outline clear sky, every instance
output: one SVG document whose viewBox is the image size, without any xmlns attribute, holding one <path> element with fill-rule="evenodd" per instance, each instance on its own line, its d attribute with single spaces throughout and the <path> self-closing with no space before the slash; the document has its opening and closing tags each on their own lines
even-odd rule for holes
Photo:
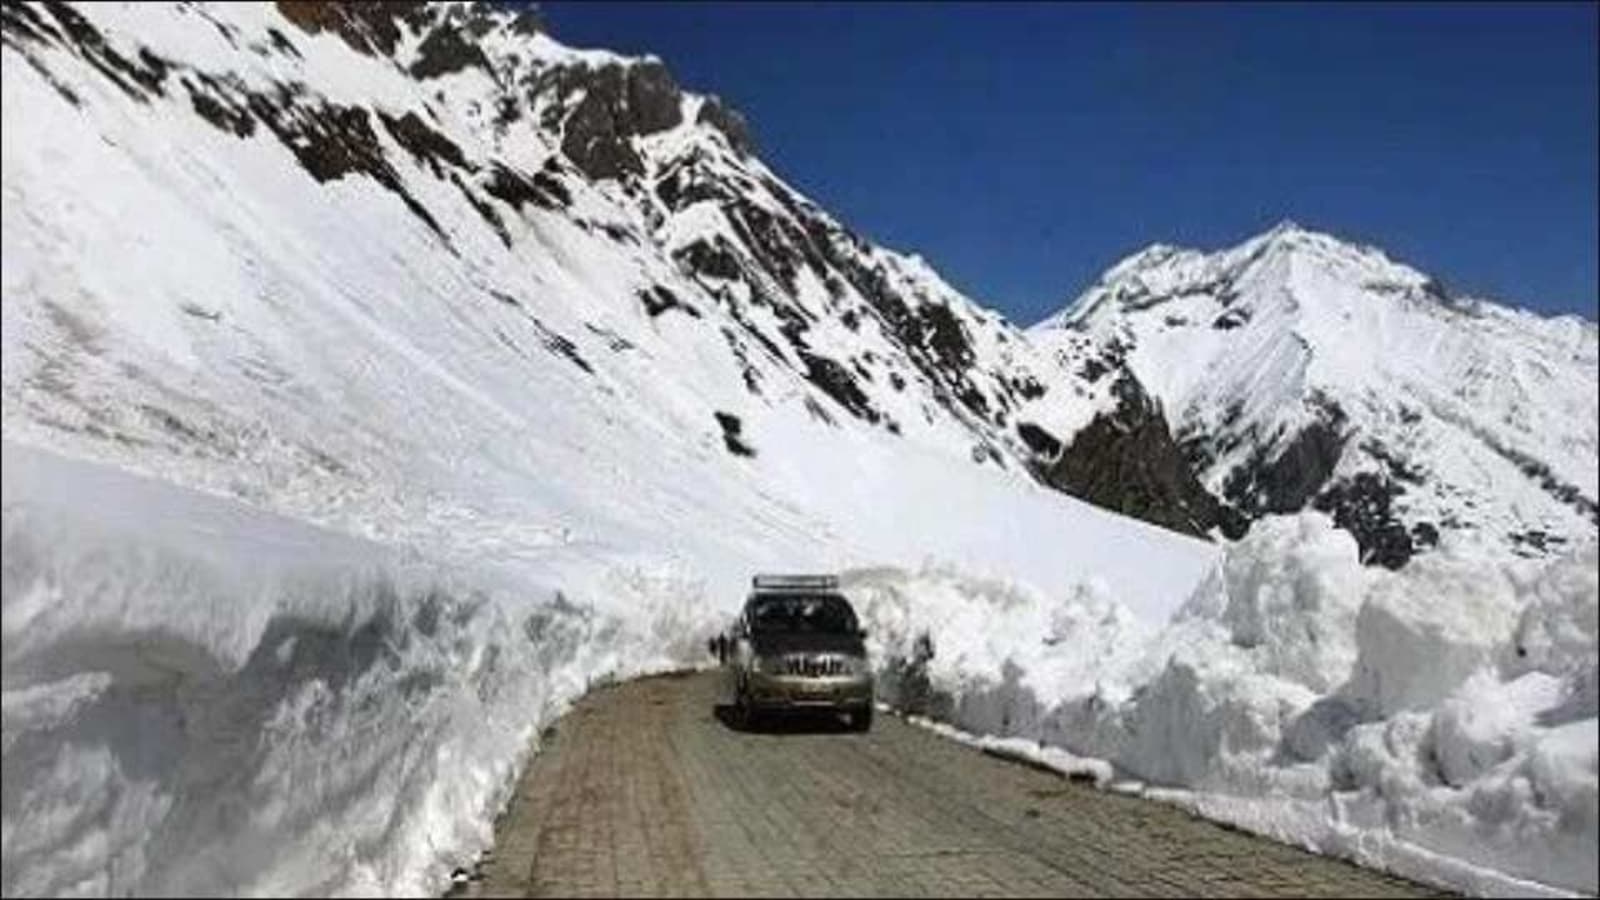
<svg viewBox="0 0 1600 900">
<path fill-rule="evenodd" d="M 921 253 L 962 291 L 1028 324 L 1063 304 L 1119 257 L 1156 241 L 1211 248 L 1233 244 L 1284 219 L 1375 244 L 1457 288 L 1544 311 L 1596 316 L 1599 141 L 1596 4 L 969 4 L 631 3 L 549 2 L 540 10 L 552 33 L 565 43 L 661 56 L 686 88 L 721 95 L 747 115 L 763 158 L 781 175 L 855 229 L 895 249 Z"/>
</svg>

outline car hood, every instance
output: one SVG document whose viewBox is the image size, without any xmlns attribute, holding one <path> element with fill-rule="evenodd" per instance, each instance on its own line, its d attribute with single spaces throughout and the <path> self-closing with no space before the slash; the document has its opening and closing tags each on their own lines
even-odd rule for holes
<svg viewBox="0 0 1600 900">
<path fill-rule="evenodd" d="M 861 638 L 853 635 L 806 632 L 769 632 L 752 635 L 752 645 L 756 654 L 763 656 L 797 653 L 838 653 L 856 656 L 865 656 L 864 644 Z"/>
</svg>

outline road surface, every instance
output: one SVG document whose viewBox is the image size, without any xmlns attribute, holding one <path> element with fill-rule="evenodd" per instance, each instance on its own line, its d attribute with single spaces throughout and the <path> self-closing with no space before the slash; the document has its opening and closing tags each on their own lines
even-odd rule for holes
<svg viewBox="0 0 1600 900">
<path fill-rule="evenodd" d="M 716 674 L 703 673 L 645 679 L 596 690 L 562 719 L 522 779 L 498 827 L 494 851 L 457 896 L 925 896 L 1421 896 L 1430 892 L 1413 884 L 1196 819 L 1177 807 L 1108 792 L 991 756 L 881 714 L 868 735 L 818 723 L 797 723 L 760 732 L 739 732 L 718 702 Z"/>
</svg>

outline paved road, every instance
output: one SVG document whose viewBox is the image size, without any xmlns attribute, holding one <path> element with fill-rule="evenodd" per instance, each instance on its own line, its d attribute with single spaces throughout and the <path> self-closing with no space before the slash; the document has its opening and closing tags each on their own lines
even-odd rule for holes
<svg viewBox="0 0 1600 900">
<path fill-rule="evenodd" d="M 984 895 L 1419 896 L 1427 892 L 1415 885 L 1198 820 L 1175 807 L 1107 792 L 987 755 L 880 714 L 870 734 L 854 734 L 816 722 L 754 733 L 736 731 L 716 705 L 714 674 L 649 678 L 606 688 L 587 696 L 558 726 L 521 781 L 509 810 L 498 825 L 495 852 L 462 893 L 469 896 Z"/>
</svg>

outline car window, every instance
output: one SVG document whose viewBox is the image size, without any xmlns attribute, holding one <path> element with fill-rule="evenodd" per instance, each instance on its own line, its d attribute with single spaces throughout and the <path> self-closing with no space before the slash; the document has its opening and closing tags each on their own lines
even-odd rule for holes
<svg viewBox="0 0 1600 900">
<path fill-rule="evenodd" d="M 785 594 L 756 598 L 750 601 L 748 617 L 753 632 L 805 632 L 839 634 L 854 633 L 857 629 L 857 620 L 849 604 L 841 597 L 834 595 L 810 595 Z"/>
</svg>

